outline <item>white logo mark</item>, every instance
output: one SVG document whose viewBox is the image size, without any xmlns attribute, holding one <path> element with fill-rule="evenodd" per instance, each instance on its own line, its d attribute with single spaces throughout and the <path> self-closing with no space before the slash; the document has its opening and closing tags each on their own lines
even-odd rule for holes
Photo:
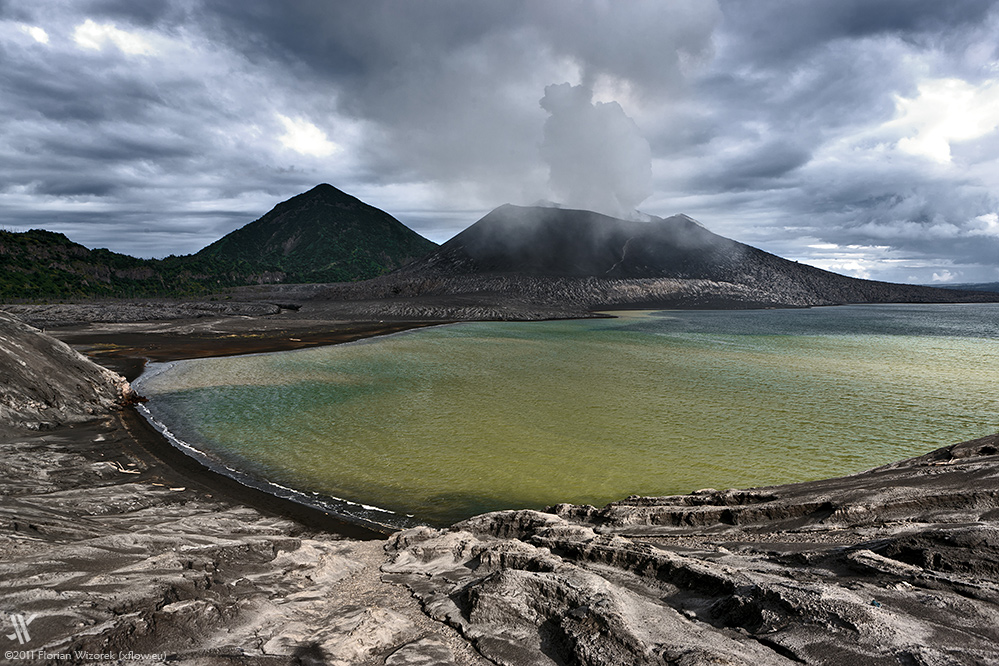
<svg viewBox="0 0 999 666">
<path fill-rule="evenodd" d="M 37 617 L 37 613 L 26 618 L 21 614 L 16 614 L 11 616 L 12 623 L 14 626 L 15 633 L 11 635 L 7 635 L 7 638 L 12 641 L 16 639 L 21 645 L 28 643 L 31 639 L 28 629 L 28 625 Z"/>
</svg>

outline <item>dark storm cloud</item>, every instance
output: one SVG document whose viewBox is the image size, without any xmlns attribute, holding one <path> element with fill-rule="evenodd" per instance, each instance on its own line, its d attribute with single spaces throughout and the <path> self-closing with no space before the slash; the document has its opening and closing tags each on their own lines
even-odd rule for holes
<svg viewBox="0 0 999 666">
<path fill-rule="evenodd" d="M 960 39 L 967 29 L 981 24 L 995 8 L 993 0 L 969 0 L 961 2 L 940 2 L 936 0 L 845 0 L 841 1 L 785 0 L 764 0 L 748 3 L 737 0 L 721 0 L 727 24 L 740 43 L 739 51 L 750 57 L 754 63 L 781 67 L 839 40 L 851 40 L 887 35 L 907 40 L 942 44 Z"/>
<path fill-rule="evenodd" d="M 836 270 L 885 279 L 931 281 L 935 265 L 948 265 L 966 279 L 995 279 L 999 274 L 999 237 L 987 221 L 998 209 L 995 153 L 983 147 L 996 144 L 996 127 L 973 110 L 991 108 L 999 68 L 994 33 L 999 22 L 995 2 L 725 2 L 713 64 L 692 81 L 694 101 L 672 111 L 676 121 L 661 125 L 670 135 L 650 138 L 656 152 L 673 156 L 660 163 L 658 206 L 687 206 L 687 212 L 746 241 Z M 962 139 L 961 114 L 968 116 L 967 126 L 981 125 L 969 140 Z M 676 125 L 691 129 L 673 133 Z"/>
<path fill-rule="evenodd" d="M 0 225 L 19 228 L 38 223 L 81 241 L 145 255 L 192 251 L 321 181 L 333 183 L 442 240 L 497 204 L 553 197 L 584 199 L 582 193 L 631 189 L 630 203 L 652 190 L 642 209 L 660 216 L 686 211 L 717 231 L 823 267 L 888 279 L 997 279 L 999 162 L 999 54 L 997 1 L 931 2 L 920 0 L 719 0 L 637 0 L 618 4 L 601 0 L 391 1 L 81 0 L 0 0 Z M 604 110 L 604 126 L 583 112 L 556 132 L 538 101 L 553 84 L 591 93 L 580 111 Z M 629 131 L 601 144 L 594 159 L 573 164 L 563 157 L 614 124 Z"/>
<path fill-rule="evenodd" d="M 719 162 L 721 185 L 725 190 L 753 189 L 766 189 L 781 183 L 783 178 L 787 176 L 810 160 L 812 154 L 807 149 L 783 138 L 779 138 L 753 145 L 751 149 L 743 152 L 738 150 L 727 160 Z M 719 187 L 719 182 L 715 180 L 715 187 Z"/>
<path fill-rule="evenodd" d="M 0 224 L 21 229 L 36 222 L 82 241 L 147 256 L 193 251 L 260 214 L 278 200 L 304 190 L 318 179 L 314 174 L 296 173 L 268 159 L 285 156 L 272 150 L 257 150 L 260 132 L 278 133 L 274 112 L 257 101 L 282 93 L 269 91 L 273 72 L 252 72 L 241 57 L 215 48 L 210 40 L 190 25 L 182 35 L 165 25 L 183 15 L 166 3 L 104 3 L 74 4 L 79 13 L 58 10 L 44 3 L 23 4 L 0 15 L 0 54 L 4 65 L 0 70 L 0 109 L 6 140 L 0 142 Z M 282 80 L 295 83 L 295 76 L 281 75 Z M 232 210 L 244 209 L 237 219 Z"/>
<path fill-rule="evenodd" d="M 385 76 L 385 69 L 394 67 L 404 71 L 425 60 L 440 60 L 464 47 L 476 45 L 492 32 L 500 32 L 517 12 L 518 2 L 505 5 L 482 3 L 473 8 L 461 1 L 413 3 L 398 3 L 379 0 L 362 3 L 332 3 L 321 0 L 295 0 L 279 3 L 246 3 L 235 0 L 211 3 L 206 13 L 214 16 L 216 27 L 241 50 L 263 49 L 269 54 L 298 62 L 334 78 L 353 77 L 361 84 L 369 76 Z"/>
<path fill-rule="evenodd" d="M 503 201 L 529 202 L 548 195 L 548 169 L 539 152 L 546 114 L 536 104 L 546 86 L 567 81 L 592 86 L 624 85 L 638 97 L 666 95 L 680 85 L 684 63 L 706 60 L 711 51 L 711 34 L 720 17 L 714 2 L 679 0 L 668 5 L 646 0 L 615 6 L 595 0 L 477 3 L 449 1 L 337 3 L 303 0 L 283 3 L 157 3 L 91 2 L 75 5 L 76 12 L 55 13 L 50 6 L 22 4 L 16 20 L 45 27 L 66 44 L 85 21 L 150 39 L 193 38 L 201 52 L 175 54 L 193 59 L 183 71 L 163 57 L 152 67 L 153 56 L 127 54 L 114 35 L 96 34 L 97 49 L 50 49 L 44 58 L 33 45 L 19 44 L 21 66 L 12 69 L 3 86 L 12 92 L 8 106 L 41 115 L 48 125 L 25 127 L 25 143 L 49 155 L 50 166 L 74 167 L 80 158 L 103 164 L 108 179 L 130 185 L 132 171 L 147 175 L 150 162 L 167 177 L 180 177 L 177 167 L 186 152 L 193 163 L 203 163 L 200 152 L 217 150 L 220 176 L 237 161 L 223 137 L 244 111 L 253 133 L 274 133 L 275 114 L 321 127 L 329 135 L 346 121 L 360 122 L 364 140 L 350 146 L 352 178 L 386 193 L 383 205 L 394 203 L 400 183 L 423 189 L 423 206 L 487 209 Z M 72 187 L 57 181 L 60 171 L 22 154 L 24 165 L 6 182 L 39 193 L 84 192 L 83 182 L 93 182 L 92 195 L 102 197 L 115 190 L 112 185 L 69 177 Z M 258 86 L 227 94 L 226 71 L 198 73 L 198 57 L 208 57 L 220 51 L 234 68 L 252 71 L 262 79 Z M 155 140 L 144 146 L 118 127 L 160 127 L 160 134 L 174 134 L 170 149 Z M 260 93 L 262 105 L 256 109 L 251 98 L 233 99 L 238 93 Z M 250 186 L 271 191 L 279 189 L 261 179 Z M 256 168 L 260 173 L 282 165 L 272 164 Z M 300 171 L 302 189 L 310 185 Z"/>
<path fill-rule="evenodd" d="M 645 1 L 612 7 L 603 2 L 536 2 L 472 3 L 444 1 L 420 2 L 325 3 L 305 0 L 246 12 L 242 3 L 214 5 L 229 41 L 241 50 L 263 49 L 273 57 L 303 65 L 336 87 L 338 108 L 346 114 L 381 124 L 383 141 L 372 141 L 365 147 L 381 173 L 390 178 L 409 177 L 454 180 L 465 174 L 471 176 L 465 186 L 485 190 L 487 197 L 527 190 L 525 197 L 544 195 L 543 182 L 510 186 L 527 170 L 537 182 L 538 153 L 543 117 L 535 106 L 524 104 L 530 94 L 540 97 L 544 87 L 573 75 L 590 84 L 603 75 L 628 81 L 644 93 L 663 93 L 679 82 L 682 58 L 703 58 L 710 50 L 710 34 L 719 17 L 713 2 L 679 2 L 668 5 Z"/>
<path fill-rule="evenodd" d="M 503 55 L 515 58 L 508 68 L 519 69 L 522 63 L 544 59 L 545 50 L 574 59 L 592 75 L 607 73 L 622 76 L 647 87 L 662 87 L 676 81 L 681 60 L 685 57 L 704 57 L 710 50 L 710 36 L 720 16 L 713 1 L 677 0 L 667 3 L 638 0 L 617 6 L 590 0 L 552 0 L 542 3 L 525 0 L 474 4 L 459 0 L 427 0 L 417 3 L 376 0 L 360 3 L 331 3 L 320 0 L 295 0 L 278 4 L 250 4 L 235 1 L 211 3 L 211 10 L 219 16 L 218 27 L 243 48 L 261 48 L 295 59 L 338 80 L 354 78 L 359 89 L 380 87 L 371 77 L 384 81 L 418 72 L 428 65 L 444 69 L 463 52 L 473 54 L 495 39 L 523 39 L 522 44 L 537 48 L 520 59 L 513 51 Z"/>
<path fill-rule="evenodd" d="M 164 22 L 177 19 L 186 13 L 170 0 L 142 0 L 138 2 L 125 0 L 87 0 L 82 3 L 82 13 L 110 18 L 127 22 L 128 24 L 150 28 L 162 25 Z"/>
</svg>

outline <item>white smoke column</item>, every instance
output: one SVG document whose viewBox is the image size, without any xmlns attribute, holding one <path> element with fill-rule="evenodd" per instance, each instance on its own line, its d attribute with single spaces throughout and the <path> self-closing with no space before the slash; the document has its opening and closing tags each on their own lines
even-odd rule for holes
<svg viewBox="0 0 999 666">
<path fill-rule="evenodd" d="M 575 86 L 565 83 L 547 86 L 540 104 L 550 115 L 545 124 L 541 154 L 550 167 L 550 186 L 556 197 L 567 206 L 586 209 L 624 218 L 633 216 L 636 206 L 652 194 L 651 153 L 649 145 L 632 119 L 628 117 L 617 102 L 592 103 L 592 89 L 584 85 Z"/>
</svg>

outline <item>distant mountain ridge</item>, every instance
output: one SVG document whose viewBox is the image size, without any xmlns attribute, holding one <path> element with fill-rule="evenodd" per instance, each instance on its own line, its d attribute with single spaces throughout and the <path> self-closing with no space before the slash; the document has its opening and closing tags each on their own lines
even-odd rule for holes
<svg viewBox="0 0 999 666">
<path fill-rule="evenodd" d="M 940 288 L 952 290 L 969 291 L 999 292 L 999 282 L 990 282 L 988 283 L 969 283 L 947 284 L 933 285 Z"/>
<path fill-rule="evenodd" d="M 802 307 L 848 303 L 934 302 L 990 302 L 999 300 L 999 294 L 887 283 L 851 278 L 792 261 L 713 233 L 686 215 L 637 221 L 619 219 L 589 211 L 550 207 L 500 206 L 439 247 L 402 225 L 395 218 L 325 183 L 275 206 L 270 212 L 192 255 L 155 260 L 138 259 L 105 250 L 90 250 L 57 233 L 36 230 L 19 234 L 0 232 L 0 299 L 178 296 L 195 296 L 238 286 L 283 283 L 336 283 L 307 297 L 335 301 L 371 301 L 364 311 L 373 316 L 426 316 L 431 310 L 446 320 L 459 301 L 472 318 L 515 318 L 528 311 L 531 317 L 572 316 L 598 309 L 692 307 L 711 308 Z"/>
<path fill-rule="evenodd" d="M 224 288 L 261 283 L 350 281 L 370 278 L 390 271 L 436 248 L 436 244 L 416 234 L 391 216 L 325 183 L 277 205 L 268 213 L 192 255 L 168 257 L 160 260 L 141 259 L 103 249 L 91 250 L 57 233 L 40 230 L 19 233 L 0 231 L 0 299 L 35 299 L 112 297 L 191 296 L 214 292 Z"/>
</svg>

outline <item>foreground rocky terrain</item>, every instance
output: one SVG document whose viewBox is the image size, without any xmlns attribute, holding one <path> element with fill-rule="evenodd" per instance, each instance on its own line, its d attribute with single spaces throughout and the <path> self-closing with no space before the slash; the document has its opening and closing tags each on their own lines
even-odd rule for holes
<svg viewBox="0 0 999 666">
<path fill-rule="evenodd" d="M 601 508 L 560 505 L 543 512 L 511 511 L 478 516 L 445 530 L 415 529 L 393 536 L 388 549 L 393 561 L 382 569 L 420 598 L 430 616 L 461 630 L 485 656 L 498 663 L 521 664 L 956 664 L 999 663 L 999 530 L 999 436 L 945 448 L 925 456 L 842 479 L 754 490 L 702 491 L 686 496 L 651 498 L 635 497 Z"/>
<path fill-rule="evenodd" d="M 632 497 L 602 508 L 561 504 L 543 511 L 507 511 L 477 516 L 447 529 L 415 528 L 383 538 L 354 530 L 331 531 L 324 519 L 242 492 L 195 465 L 186 464 L 119 399 L 93 403 L 91 382 L 119 388 L 125 380 L 77 358 L 80 381 L 61 385 L 61 406 L 45 431 L 0 425 L 0 618 L 6 663 L 355 664 L 999 664 L 999 435 L 946 448 L 852 477 L 770 488 L 698 491 L 690 495 L 654 498 Z M 38 331 L 2 317 L 0 361 L 23 360 L 40 369 L 71 351 Z M 35 379 L 26 374 L 8 386 L 25 393 Z"/>
<path fill-rule="evenodd" d="M 4 663 L 368 664 L 489 664 L 456 631 L 427 617 L 404 587 L 383 583 L 379 568 L 385 559 L 383 536 L 240 488 L 179 456 L 133 410 L 126 408 L 128 385 L 122 377 L 87 360 L 61 342 L 0 313 L 0 364 L 27 367 L 33 372 L 4 376 L 4 397 L 12 396 L 47 418 L 45 430 L 25 427 L 34 411 L 8 411 L 0 427 L 0 635 Z M 44 396 L 31 393 L 36 381 L 52 381 Z"/>
<path fill-rule="evenodd" d="M 7 314 L 0 311 L 0 375 L 3 379 L 0 389 L 0 422 L 35 429 L 50 427 L 63 423 L 83 421 L 122 405 L 131 397 L 131 389 L 123 378 L 89 361 L 64 343 L 45 335 Z"/>
<path fill-rule="evenodd" d="M 40 434 L 0 430 L 0 616 L 5 663 L 20 663 L 71 662 L 223 664 L 345 664 L 380 663 L 399 652 L 389 664 L 449 663 L 447 659 L 419 662 L 404 655 L 451 655 L 461 663 L 486 664 L 455 631 L 428 618 L 404 588 L 382 582 L 379 568 L 384 560 L 383 541 L 352 539 L 310 528 L 277 512 L 242 506 L 208 483 L 178 474 L 142 449 L 124 420 L 114 417 Z M 12 619 L 18 615 L 28 621 L 28 641 L 17 640 Z"/>
</svg>

